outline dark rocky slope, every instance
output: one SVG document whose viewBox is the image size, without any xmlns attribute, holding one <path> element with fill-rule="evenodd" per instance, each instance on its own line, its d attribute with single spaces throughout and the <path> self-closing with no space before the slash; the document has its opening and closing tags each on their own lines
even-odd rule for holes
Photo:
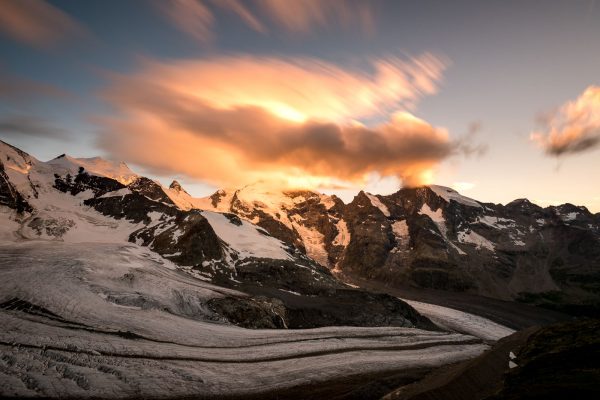
<svg viewBox="0 0 600 400">
<path fill-rule="evenodd" d="M 384 400 L 459 400 L 542 399 L 559 398 L 594 399 L 600 395 L 600 337 L 598 333 L 600 326 L 600 320 L 585 319 L 578 321 L 552 325 L 542 328 L 533 327 L 502 339 L 489 350 L 475 359 L 439 369 L 417 383 L 400 388 L 385 396 Z"/>
</svg>

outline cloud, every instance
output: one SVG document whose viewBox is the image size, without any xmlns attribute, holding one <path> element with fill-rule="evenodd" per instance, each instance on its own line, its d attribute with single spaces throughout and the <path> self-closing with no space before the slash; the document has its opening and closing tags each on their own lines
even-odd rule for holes
<svg viewBox="0 0 600 400">
<path fill-rule="evenodd" d="M 205 44 L 209 43 L 214 39 L 213 31 L 213 27 L 215 20 L 213 13 L 201 0 L 174 0 L 169 2 L 161 1 L 157 2 L 159 8 L 170 20 L 176 27 L 196 39 Z"/>
<path fill-rule="evenodd" d="M 60 41 L 75 35 L 79 35 L 83 32 L 83 28 L 67 14 L 43 0 L 3 0 L 0 9 L 0 30 L 17 40 L 39 48 L 47 48 L 51 47 Z"/>
<path fill-rule="evenodd" d="M 284 0 L 253 0 L 249 1 L 235 0 L 173 0 L 169 2 L 160 1 L 156 3 L 159 9 L 171 22 L 176 27 L 206 45 L 212 42 L 215 36 L 214 29 L 217 21 L 216 13 L 220 11 L 227 11 L 236 16 L 251 29 L 261 33 L 266 34 L 270 32 L 270 25 L 274 25 L 290 33 L 307 35 L 319 28 L 337 25 L 347 29 L 359 29 L 369 34 L 373 34 L 375 25 L 372 7 L 366 2 L 351 0 L 296 0 L 292 1 Z"/>
<path fill-rule="evenodd" d="M 282 118 L 300 122 L 309 119 L 344 121 L 373 116 L 387 116 L 395 110 L 412 106 L 423 96 L 436 93 L 447 61 L 428 53 L 406 60 L 395 57 L 380 58 L 371 61 L 371 73 L 349 70 L 314 58 L 285 58 L 242 56 L 216 57 L 211 59 L 164 62 L 147 61 L 140 72 L 133 75 L 114 76 L 114 84 L 108 95 L 112 101 L 136 103 L 143 100 L 132 91 L 119 90 L 120 87 L 136 87 L 143 91 L 145 87 L 152 87 L 169 95 L 184 96 L 209 103 L 217 108 L 229 108 L 235 106 L 256 106 L 266 109 Z"/>
<path fill-rule="evenodd" d="M 556 156 L 581 153 L 596 148 L 600 146 L 600 86 L 590 86 L 574 101 L 568 102 L 553 113 L 546 116 L 543 121 L 544 131 L 533 132 L 530 137 L 535 142 L 549 155 Z"/>
<path fill-rule="evenodd" d="M 346 28 L 354 27 L 369 33 L 374 32 L 374 19 L 372 10 L 367 2 L 343 0 L 332 0 L 328 1 L 312 0 L 289 1 L 285 0 L 258 0 L 258 5 L 275 23 L 291 32 L 307 34 L 317 27 L 326 27 L 335 21 Z"/>
<path fill-rule="evenodd" d="M 43 98 L 60 99 L 66 99 L 72 96 L 72 94 L 53 85 L 19 77 L 8 73 L 0 69 L 0 102 L 15 104 L 39 100 Z"/>
<path fill-rule="evenodd" d="M 373 171 L 382 176 L 399 176 L 407 183 L 418 183 L 425 172 L 457 150 L 445 129 L 434 127 L 406 112 L 386 112 L 401 109 L 406 102 L 415 103 L 424 95 L 435 93 L 444 65 L 438 58 L 428 54 L 408 61 L 390 58 L 373 61 L 373 71 L 369 74 L 348 70 L 314 59 L 282 59 L 241 56 L 198 61 L 146 62 L 141 70 L 131 75 L 116 75 L 103 95 L 113 106 L 118 115 L 99 119 L 103 132 L 99 139 L 100 145 L 114 156 L 140 165 L 159 175 L 180 173 L 220 186 L 244 184 L 258 179 L 329 185 L 340 181 L 360 182 Z M 358 118 L 378 116 L 386 115 L 387 121 L 368 127 L 356 122 Z"/>
<path fill-rule="evenodd" d="M 238 0 L 218 0 L 214 3 L 232 12 L 238 16 L 246 25 L 252 29 L 261 33 L 266 33 L 269 31 L 265 26 L 259 19 L 242 1 Z"/>
<path fill-rule="evenodd" d="M 467 132 L 456 140 L 456 145 L 457 149 L 463 156 L 468 157 L 481 157 L 486 154 L 490 147 L 485 143 L 478 142 L 476 139 L 482 129 L 483 124 L 479 121 L 475 121 L 470 123 L 467 129 Z"/>
<path fill-rule="evenodd" d="M 44 137 L 58 139 L 65 139 L 67 135 L 67 131 L 56 127 L 46 120 L 38 117 L 22 115 L 9 115 L 0 117 L 0 132 L 3 136 L 14 137 L 30 136 L 39 137 Z"/>
</svg>

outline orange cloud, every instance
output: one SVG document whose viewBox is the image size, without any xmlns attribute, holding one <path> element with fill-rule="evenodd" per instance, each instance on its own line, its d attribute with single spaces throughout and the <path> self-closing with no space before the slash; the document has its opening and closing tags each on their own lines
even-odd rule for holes
<svg viewBox="0 0 600 400">
<path fill-rule="evenodd" d="M 183 173 L 219 186 L 244 184 L 256 180 L 284 180 L 288 182 L 309 182 L 313 185 L 327 185 L 339 182 L 362 182 L 370 172 L 384 176 L 396 175 L 408 183 L 415 183 L 440 161 L 454 152 L 454 144 L 444 129 L 434 127 L 406 112 L 393 112 L 407 103 L 414 104 L 421 96 L 436 92 L 444 63 L 432 55 L 424 56 L 405 62 L 394 58 L 375 60 L 372 75 L 346 70 L 334 65 L 312 59 L 288 59 L 233 57 L 199 61 L 184 61 L 168 63 L 148 62 L 137 74 L 116 76 L 105 96 L 120 113 L 117 117 L 100 121 L 105 128 L 100 140 L 101 146 L 117 157 L 143 166 L 158 174 Z M 367 128 L 355 120 L 386 114 L 387 122 Z"/>
<path fill-rule="evenodd" d="M 546 120 L 545 132 L 535 132 L 531 133 L 531 139 L 543 148 L 548 155 L 559 156 L 565 154 L 573 154 L 583 152 L 591 149 L 600 146 L 600 86 L 590 86 L 574 101 L 569 102 L 564 105 L 556 112 L 549 116 Z"/>
<path fill-rule="evenodd" d="M 156 2 L 163 13 L 176 27 L 187 33 L 204 44 L 210 43 L 214 38 L 213 28 L 216 22 L 215 11 L 220 10 L 226 10 L 237 16 L 250 28 L 261 33 L 269 33 L 266 20 L 289 32 L 299 34 L 308 34 L 318 27 L 326 27 L 337 23 L 346 28 L 358 28 L 367 33 L 373 33 L 375 25 L 372 9 L 368 3 L 351 0 L 329 0 L 325 1 L 317 0 L 255 0 L 251 1 L 231 0 L 174 0 L 167 2 Z"/>
<path fill-rule="evenodd" d="M 70 36 L 81 34 L 83 28 L 64 12 L 42 0 L 4 0 L 0 6 L 0 29 L 17 40 L 31 45 L 35 47 L 46 48 L 50 47 L 59 41 Z"/>
<path fill-rule="evenodd" d="M 280 117 L 298 122 L 313 119 L 339 122 L 374 116 L 386 116 L 397 109 L 411 107 L 423 96 L 435 93 L 447 63 L 441 59 L 428 53 L 407 61 L 394 57 L 372 60 L 372 74 L 343 69 L 333 64 L 310 58 L 283 58 L 242 56 L 218 57 L 206 60 L 192 60 L 163 63 L 147 61 L 142 71 L 132 76 L 115 77 L 115 84 L 113 88 L 149 85 L 170 94 L 188 97 L 192 100 L 205 102 L 217 108 L 230 108 L 236 106 L 256 106 L 266 109 Z M 118 102 L 137 102 L 126 97 L 135 95 L 132 91 L 110 90 L 109 97 Z"/>
</svg>

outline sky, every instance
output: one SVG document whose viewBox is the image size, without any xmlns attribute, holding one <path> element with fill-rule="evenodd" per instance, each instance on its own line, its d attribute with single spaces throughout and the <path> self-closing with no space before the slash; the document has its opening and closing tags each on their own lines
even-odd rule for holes
<svg viewBox="0 0 600 400">
<path fill-rule="evenodd" d="M 434 183 L 455 188 L 463 194 L 486 202 L 505 203 L 524 196 L 543 206 L 570 202 L 600 212 L 600 4 L 593 0 L 458 1 L 254 0 L 103 1 L 99 0 L 0 0 L 0 138 L 45 161 L 65 152 L 76 157 L 100 156 L 126 162 L 133 170 L 167 184 L 177 178 L 191 194 L 204 197 L 220 187 L 239 187 L 259 180 L 283 187 L 307 187 L 341 196 L 346 202 L 361 188 L 373 193 L 390 194 L 400 187 Z"/>
</svg>

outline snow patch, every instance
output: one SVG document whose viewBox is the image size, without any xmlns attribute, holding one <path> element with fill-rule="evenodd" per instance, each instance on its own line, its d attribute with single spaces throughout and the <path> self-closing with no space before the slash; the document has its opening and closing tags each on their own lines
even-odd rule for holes
<svg viewBox="0 0 600 400">
<path fill-rule="evenodd" d="M 348 229 L 346 221 L 340 218 L 340 220 L 336 223 L 336 227 L 338 232 L 332 244 L 336 246 L 342 246 L 346 247 L 350 242 L 350 237 L 351 239 L 350 233 Z"/>
<path fill-rule="evenodd" d="M 131 190 L 128 188 L 123 188 L 118 190 L 106 193 L 101 196 L 97 197 L 100 198 L 120 197 L 123 197 L 127 195 L 132 194 Z"/>
<path fill-rule="evenodd" d="M 564 221 L 572 221 L 576 219 L 579 214 L 580 213 L 574 212 L 570 212 L 570 213 L 563 215 L 561 215 L 561 219 Z"/>
<path fill-rule="evenodd" d="M 401 221 L 397 221 L 392 224 L 392 229 L 397 239 L 403 238 L 407 238 L 409 235 L 409 229 L 407 224 L 405 220 L 399 220 Z"/>
<path fill-rule="evenodd" d="M 372 205 L 380 210 L 386 217 L 390 217 L 390 213 L 387 207 L 382 203 L 378 197 L 369 193 L 365 192 L 365 195 L 369 198 Z"/>
<path fill-rule="evenodd" d="M 495 247 L 493 243 L 484 237 L 475 232 L 471 230 L 469 231 L 463 231 L 458 233 L 458 238 L 459 242 L 464 243 L 474 244 L 477 250 L 478 249 L 484 248 L 491 251 L 494 251 Z"/>
<path fill-rule="evenodd" d="M 512 228 L 516 226 L 516 222 L 513 220 L 505 218 L 486 215 L 479 217 L 476 221 L 496 229 L 505 229 Z"/>
<path fill-rule="evenodd" d="M 306 254 L 311 258 L 324 266 L 329 266 L 328 254 L 325 248 L 324 239 L 324 235 L 314 228 L 310 228 L 305 226 L 300 223 L 295 223 L 294 226 L 301 237 L 306 250 Z M 297 221 L 297 216 L 295 216 Z"/>
<path fill-rule="evenodd" d="M 453 200 L 461 204 L 472 207 L 482 208 L 482 205 L 473 199 L 464 196 L 460 194 L 456 191 L 450 188 L 442 186 L 436 185 L 430 185 L 429 188 L 440 197 L 444 199 L 448 203 Z"/>
<path fill-rule="evenodd" d="M 423 204 L 419 213 L 419 214 L 423 215 L 427 215 L 436 225 L 444 238 L 446 237 L 447 228 L 445 223 L 445 219 L 443 216 L 443 212 L 441 207 L 436 210 L 435 212 L 431 210 L 428 204 Z"/>
</svg>

